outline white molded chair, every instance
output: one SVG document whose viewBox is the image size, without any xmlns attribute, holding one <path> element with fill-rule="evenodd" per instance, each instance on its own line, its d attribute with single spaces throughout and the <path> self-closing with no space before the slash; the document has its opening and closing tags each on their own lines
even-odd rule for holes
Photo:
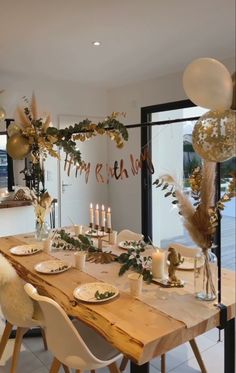
<svg viewBox="0 0 236 373">
<path fill-rule="evenodd" d="M 57 373 L 62 362 L 67 367 L 76 369 L 76 371 L 81 373 L 85 370 L 89 370 L 94 373 L 97 368 L 108 367 L 111 373 L 118 373 L 120 372 L 115 363 L 122 355 L 116 350 L 103 338 L 91 328 L 87 326 L 83 323 L 76 320 L 72 322 L 62 308 L 53 300 L 47 297 L 39 295 L 35 287 L 30 284 L 25 284 L 25 290 L 32 299 L 37 302 L 42 312 L 44 320 L 44 327 L 49 350 L 51 351 L 55 358 L 51 368 L 50 373 Z"/>
<path fill-rule="evenodd" d="M 24 284 L 17 274 L 15 270 L 6 258 L 0 254 L 0 303 L 3 315 L 6 320 L 6 325 L 0 341 L 0 360 L 2 356 L 14 325 L 17 327 L 11 366 L 10 373 L 15 373 L 23 336 L 31 328 L 40 325 L 40 316 L 34 306 L 33 302 L 24 290 Z M 47 350 L 46 339 L 44 339 L 44 346 Z M 43 339 L 44 337 L 43 330 L 42 331 Z"/>
<path fill-rule="evenodd" d="M 179 243 L 172 242 L 168 245 L 167 250 L 167 252 L 169 248 L 172 247 L 183 256 L 186 257 L 194 257 L 199 254 L 201 253 L 201 249 L 197 247 L 192 247 L 184 245 Z"/>
<path fill-rule="evenodd" d="M 127 241 L 125 240 L 132 241 L 137 241 L 142 240 L 144 236 L 142 234 L 136 233 L 126 229 L 125 229 L 121 231 L 120 231 L 117 236 L 117 241 L 118 245 L 121 241 Z"/>
</svg>

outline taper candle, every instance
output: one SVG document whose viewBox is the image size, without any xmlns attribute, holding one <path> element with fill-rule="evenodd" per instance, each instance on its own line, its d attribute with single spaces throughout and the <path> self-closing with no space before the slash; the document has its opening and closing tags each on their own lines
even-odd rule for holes
<svg viewBox="0 0 236 373">
<path fill-rule="evenodd" d="M 90 224 L 93 225 L 94 223 L 94 214 L 93 205 L 91 202 L 90 207 Z"/>
<path fill-rule="evenodd" d="M 111 211 L 110 207 L 108 207 L 107 214 L 107 228 L 110 229 L 111 229 Z"/>
<path fill-rule="evenodd" d="M 105 225 L 105 212 L 104 205 L 102 205 L 101 210 L 101 227 L 103 227 L 104 229 Z"/>
<path fill-rule="evenodd" d="M 98 226 L 99 226 L 99 206 L 100 205 L 96 204 L 95 215 L 95 225 Z"/>
</svg>

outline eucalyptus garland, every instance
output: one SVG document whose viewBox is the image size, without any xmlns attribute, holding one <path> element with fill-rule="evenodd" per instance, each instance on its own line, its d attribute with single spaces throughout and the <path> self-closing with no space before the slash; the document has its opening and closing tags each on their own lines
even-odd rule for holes
<svg viewBox="0 0 236 373">
<path fill-rule="evenodd" d="M 63 229 L 56 231 L 56 233 L 53 242 L 53 247 L 64 250 L 79 251 L 95 252 L 99 250 L 95 247 L 91 238 L 85 235 L 81 234 L 75 237 L 73 237 Z"/>
</svg>

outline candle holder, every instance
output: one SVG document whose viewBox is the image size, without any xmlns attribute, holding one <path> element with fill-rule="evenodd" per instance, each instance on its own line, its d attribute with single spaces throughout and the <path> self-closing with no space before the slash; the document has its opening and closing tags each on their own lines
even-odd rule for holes
<svg viewBox="0 0 236 373">
<path fill-rule="evenodd" d="M 111 245 L 111 238 L 112 228 L 107 228 L 108 237 L 108 241 Z"/>
<path fill-rule="evenodd" d="M 152 279 L 152 282 L 154 282 L 161 286 L 161 287 L 168 288 L 174 288 L 172 287 L 179 288 L 183 288 L 185 283 L 184 282 L 183 280 L 179 280 L 176 282 L 171 282 L 168 278 L 165 278 L 161 279 Z"/>
<path fill-rule="evenodd" d="M 89 224 L 89 228 L 93 229 L 93 223 L 90 222 Z"/>
</svg>

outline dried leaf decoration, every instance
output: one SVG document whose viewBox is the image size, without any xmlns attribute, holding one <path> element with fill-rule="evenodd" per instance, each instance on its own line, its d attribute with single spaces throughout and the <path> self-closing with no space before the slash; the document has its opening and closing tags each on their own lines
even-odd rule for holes
<svg viewBox="0 0 236 373">
<path fill-rule="evenodd" d="M 108 264 L 112 262 L 116 259 L 116 256 L 110 252 L 106 252 L 98 251 L 96 252 L 89 253 L 87 254 L 87 258 L 86 260 L 90 262 L 98 264 L 99 263 L 104 264 Z"/>
</svg>

